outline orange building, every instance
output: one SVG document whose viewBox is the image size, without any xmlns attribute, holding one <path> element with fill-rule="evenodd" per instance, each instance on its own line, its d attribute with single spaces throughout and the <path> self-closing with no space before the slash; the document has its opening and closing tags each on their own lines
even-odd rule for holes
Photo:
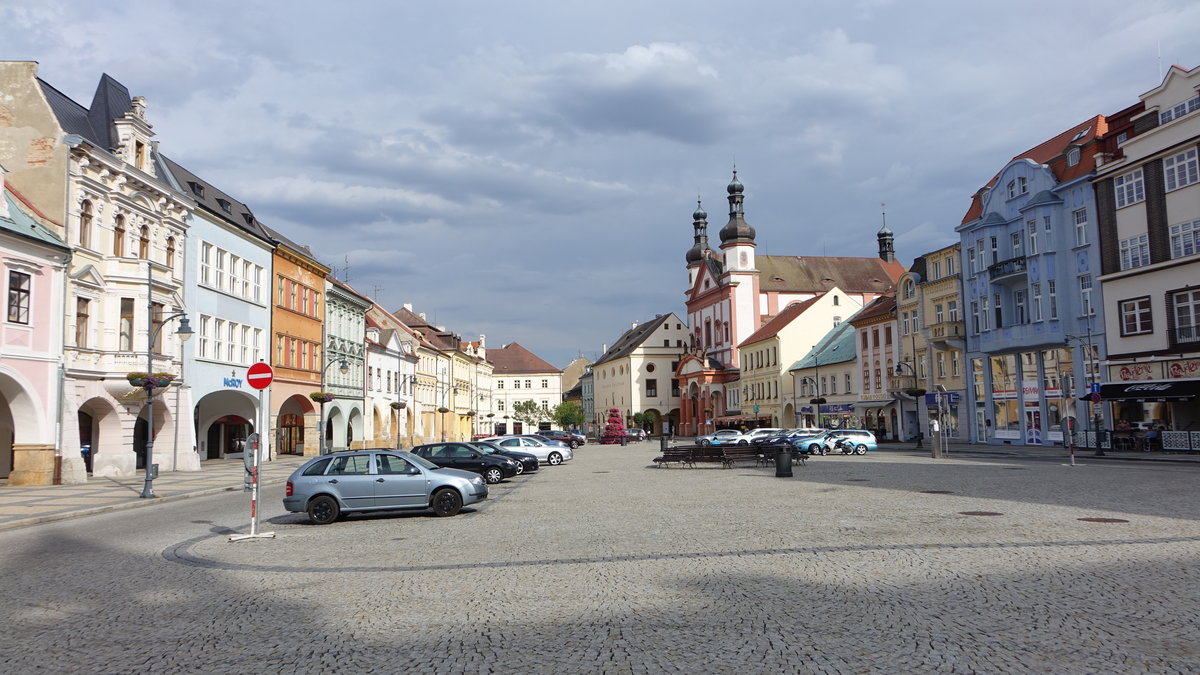
<svg viewBox="0 0 1200 675">
<path fill-rule="evenodd" d="M 325 279 L 331 270 L 313 257 L 307 248 L 294 243 L 268 227 L 268 231 L 277 243 L 273 254 L 272 315 L 270 361 L 275 373 L 271 388 L 272 414 L 272 430 L 276 452 L 314 456 L 320 453 L 317 423 L 320 418 L 320 405 L 311 400 L 310 395 L 321 390 L 323 373 L 323 357 L 322 350 L 325 309 L 323 302 Z"/>
</svg>

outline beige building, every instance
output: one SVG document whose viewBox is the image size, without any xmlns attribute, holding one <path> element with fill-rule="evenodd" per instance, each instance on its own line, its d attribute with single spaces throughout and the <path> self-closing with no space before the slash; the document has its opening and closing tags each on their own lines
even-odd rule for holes
<svg viewBox="0 0 1200 675">
<path fill-rule="evenodd" d="M 634 324 L 593 364 L 594 414 L 596 419 L 591 420 L 602 432 L 608 409 L 616 408 L 621 411 L 626 427 L 633 425 L 633 416 L 636 412 L 653 416 L 649 431 L 652 435 L 675 434 L 679 419 L 679 387 L 675 371 L 685 351 L 689 333 L 687 324 L 674 313 L 668 313 L 641 324 Z"/>
<path fill-rule="evenodd" d="M 940 409 L 947 434 L 954 439 L 967 433 L 967 420 L 960 421 L 960 402 L 964 400 L 964 370 L 965 326 L 962 313 L 960 262 L 960 245 L 956 243 L 918 257 L 899 281 L 897 299 L 897 323 L 900 340 L 898 370 L 891 372 L 889 390 L 900 400 L 900 438 L 911 439 L 919 431 L 929 436 L 929 419 L 937 416 Z"/>
<path fill-rule="evenodd" d="M 717 421 L 751 426 L 786 427 L 799 426 L 796 391 L 790 368 L 813 349 L 828 334 L 861 308 L 859 300 L 836 287 L 811 299 L 791 303 L 739 345 L 740 376 L 742 408 L 737 420 L 732 418 Z M 832 388 L 839 389 L 836 381 Z"/>
<path fill-rule="evenodd" d="M 514 415 L 514 406 L 521 402 L 532 401 L 545 413 L 544 419 L 538 424 L 538 428 L 552 428 L 553 424 L 549 417 L 550 411 L 562 401 L 562 371 L 534 354 L 520 344 L 514 342 L 487 353 L 492 365 L 492 389 L 494 420 L 492 432 L 498 435 L 509 433 L 533 433 L 537 430 L 517 420 Z"/>
<path fill-rule="evenodd" d="M 1101 286 L 1108 360 L 1101 393 L 1105 402 L 1112 402 L 1112 416 L 1118 427 L 1164 426 L 1163 447 L 1178 449 L 1200 449 L 1200 378 L 1200 117 L 1200 67 L 1188 71 L 1173 65 L 1160 85 L 1142 95 L 1140 103 L 1111 117 L 1094 179 L 1101 244 Z"/>
</svg>

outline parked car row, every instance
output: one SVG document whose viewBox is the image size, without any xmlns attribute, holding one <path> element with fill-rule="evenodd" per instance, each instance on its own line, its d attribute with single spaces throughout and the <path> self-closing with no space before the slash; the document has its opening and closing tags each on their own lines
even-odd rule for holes
<svg viewBox="0 0 1200 675">
<path fill-rule="evenodd" d="M 586 437 L 582 434 L 570 431 L 560 430 L 542 430 L 533 435 L 548 439 L 562 442 L 572 449 L 578 448 L 586 443 Z"/>
<path fill-rule="evenodd" d="M 537 471 L 542 464 L 557 465 L 574 457 L 571 448 L 562 442 L 530 436 L 502 436 L 471 442 L 445 442 L 420 445 L 410 450 L 376 449 L 341 452 L 314 458 L 304 463 L 289 476 L 283 501 L 285 509 L 291 512 L 306 513 L 314 524 L 330 524 L 346 513 L 395 510 L 432 510 L 437 516 L 453 516 L 464 506 L 484 500 L 488 495 L 488 485 L 525 473 Z"/>
<path fill-rule="evenodd" d="M 799 436 L 788 441 L 796 450 L 812 454 L 826 455 L 831 452 L 862 455 L 869 450 L 877 450 L 877 439 L 872 431 L 858 429 L 837 429 L 823 431 L 811 436 Z"/>
</svg>

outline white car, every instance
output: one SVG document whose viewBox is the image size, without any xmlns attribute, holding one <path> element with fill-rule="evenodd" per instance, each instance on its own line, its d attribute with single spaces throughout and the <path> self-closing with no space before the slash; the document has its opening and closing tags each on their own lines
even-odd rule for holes
<svg viewBox="0 0 1200 675">
<path fill-rule="evenodd" d="M 508 449 L 516 450 L 534 455 L 538 458 L 540 464 L 547 464 L 555 466 L 573 458 L 573 451 L 568 447 L 561 444 L 552 445 L 528 436 L 509 435 L 480 439 Z"/>
<path fill-rule="evenodd" d="M 786 430 L 779 428 L 757 428 L 744 432 L 734 429 L 719 430 L 714 433 L 699 437 L 696 442 L 701 446 L 718 445 L 749 445 L 754 439 L 783 434 Z"/>
</svg>

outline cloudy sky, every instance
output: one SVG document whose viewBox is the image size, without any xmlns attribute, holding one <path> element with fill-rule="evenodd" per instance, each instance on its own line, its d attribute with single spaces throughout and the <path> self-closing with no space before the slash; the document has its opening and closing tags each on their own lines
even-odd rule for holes
<svg viewBox="0 0 1200 675">
<path fill-rule="evenodd" d="M 146 99 L 162 152 L 251 206 L 262 221 L 311 248 L 354 286 L 391 310 L 405 303 L 468 339 L 484 332 L 493 347 L 516 340 L 560 367 L 579 354 L 593 358 L 631 325 L 670 311 L 681 312 L 696 198 L 703 199 L 713 235 L 726 220 L 725 188 L 734 163 L 746 188 L 746 218 L 758 231 L 759 254 L 874 256 L 883 202 L 901 261 L 950 243 L 972 194 L 1014 155 L 1094 115 L 1117 112 L 1159 83 L 1166 66 L 1200 66 L 1200 4 L 1194 0 L 945 2 L 923 0 L 653 1 L 365 2 L 126 1 L 121 3 L 9 0 L 0 9 L 0 59 L 39 61 L 41 77 L 86 106 L 104 71 Z"/>
</svg>

